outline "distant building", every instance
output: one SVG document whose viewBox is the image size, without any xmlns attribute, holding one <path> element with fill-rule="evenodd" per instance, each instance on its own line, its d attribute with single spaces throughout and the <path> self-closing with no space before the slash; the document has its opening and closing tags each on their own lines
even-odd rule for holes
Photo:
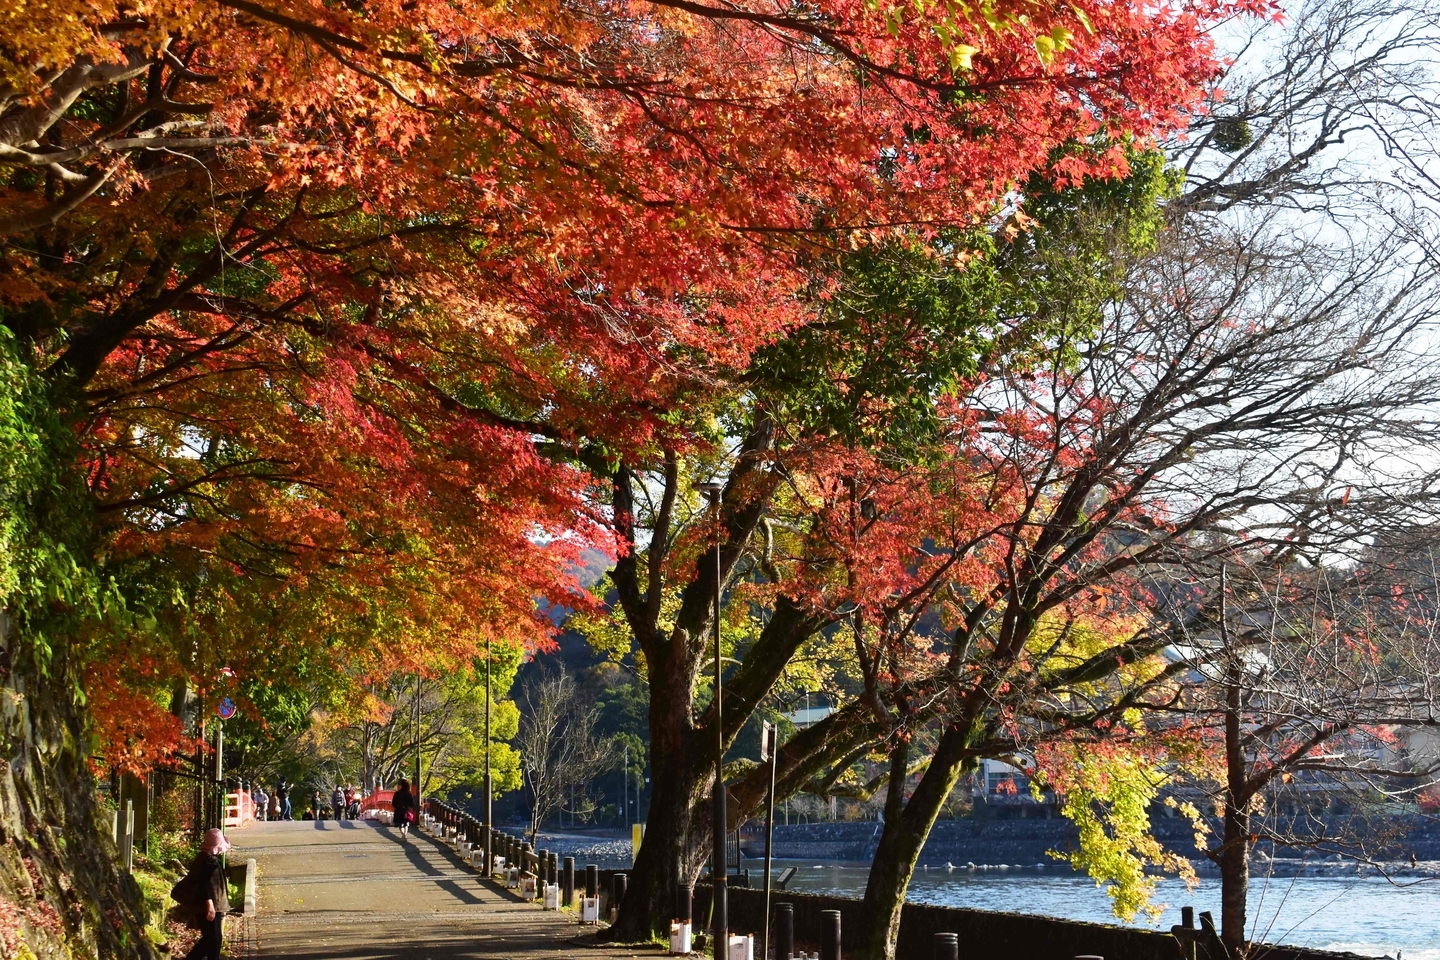
<svg viewBox="0 0 1440 960">
<path fill-rule="evenodd" d="M 1053 797 L 1046 791 L 1038 801 L 1032 792 L 1030 772 L 1034 770 L 1034 762 L 1029 757 L 1020 756 L 1010 758 L 1012 762 L 990 759 L 982 759 L 972 781 L 972 800 L 977 811 L 984 806 L 998 810 L 1024 808 L 1049 808 L 1053 803 Z"/>
<path fill-rule="evenodd" d="M 814 725 L 829 716 L 835 709 L 827 704 L 802 708 L 783 715 L 797 730 L 802 730 Z"/>
</svg>

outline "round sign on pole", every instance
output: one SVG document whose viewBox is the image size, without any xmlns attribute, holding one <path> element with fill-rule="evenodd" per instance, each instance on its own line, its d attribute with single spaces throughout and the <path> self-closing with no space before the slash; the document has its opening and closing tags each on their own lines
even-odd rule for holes
<svg viewBox="0 0 1440 960">
<path fill-rule="evenodd" d="M 231 719 L 237 712 L 237 707 L 230 698 L 227 697 L 222 699 L 216 708 L 216 712 L 220 719 L 225 720 Z"/>
</svg>

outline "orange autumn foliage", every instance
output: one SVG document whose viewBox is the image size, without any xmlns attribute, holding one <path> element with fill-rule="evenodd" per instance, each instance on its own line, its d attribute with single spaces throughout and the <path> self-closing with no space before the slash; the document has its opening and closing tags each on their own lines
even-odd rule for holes
<svg viewBox="0 0 1440 960">
<path fill-rule="evenodd" d="M 1270 12 L 1266 2 L 889 4 L 831 0 L 802 8 L 764 2 L 721 6 L 682 0 L 509 4 L 396 0 L 347 5 L 267 0 L 53 4 L 20 0 L 0 16 L 0 310 L 7 325 L 48 373 L 75 418 L 103 531 L 103 559 L 156 620 L 144 670 L 127 639 L 92 650 L 92 698 L 115 705 L 103 750 L 119 759 L 140 730 L 163 726 L 163 689 L 178 676 L 208 691 L 221 664 L 266 683 L 351 682 L 397 667 L 435 666 L 472 656 L 483 636 L 532 647 L 547 643 L 553 623 L 537 603 L 585 605 L 572 573 L 582 549 L 615 550 L 575 460 L 691 438 L 680 412 L 727 388 L 755 351 L 807 320 L 798 298 L 813 250 L 975 223 L 1032 171 L 1067 182 L 1126 170 L 1119 147 L 1058 151 L 1062 145 L 1121 141 L 1176 127 L 1215 71 L 1206 26 L 1239 10 Z"/>
</svg>

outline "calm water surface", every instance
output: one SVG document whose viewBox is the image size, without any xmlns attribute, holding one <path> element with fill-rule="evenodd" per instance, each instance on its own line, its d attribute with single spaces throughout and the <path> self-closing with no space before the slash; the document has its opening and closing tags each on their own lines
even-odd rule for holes
<svg viewBox="0 0 1440 960">
<path fill-rule="evenodd" d="M 1440 881 L 1396 886 L 1382 879 L 1319 877 L 1265 879 L 1254 877 L 1250 905 L 1252 936 L 1258 940 L 1414 960 L 1440 960 Z M 1087 878 L 1049 867 L 1042 871 L 1031 869 L 1006 873 L 918 872 L 909 892 L 909 900 L 929 904 L 1028 913 L 1104 923 L 1119 923 L 1111 912 L 1107 895 Z M 789 890 L 849 896 L 863 896 L 867 866 L 776 860 L 778 865 L 800 867 Z M 1202 876 L 1199 888 L 1189 892 L 1178 880 L 1162 880 L 1157 901 L 1168 905 L 1157 926 L 1164 929 L 1179 922 L 1180 906 L 1189 904 L 1220 917 L 1219 879 Z M 756 884 L 763 864 L 746 860 Z"/>
<path fill-rule="evenodd" d="M 1407 960 L 1440 960 L 1440 880 L 1398 886 L 1377 878 L 1333 877 L 1265 878 L 1257 863 L 1250 902 L 1250 926 L 1253 939 Z M 1110 898 L 1089 879 L 1052 862 L 1043 868 L 983 873 L 935 870 L 917 873 L 909 891 L 909 900 L 930 904 L 1036 914 L 1110 924 L 1119 923 L 1110 910 Z M 867 865 L 776 860 L 776 872 L 793 865 L 800 869 L 787 889 L 855 897 L 863 896 Z M 623 868 L 631 865 L 630 841 L 561 834 L 542 834 L 540 846 L 578 857 L 576 862 Z M 1189 905 L 1220 917 L 1218 878 L 1202 877 L 1198 888 L 1190 892 L 1177 880 L 1162 880 L 1156 901 L 1168 905 L 1156 926 L 1165 930 L 1179 921 L 1180 906 Z M 759 883 L 764 862 L 746 859 L 753 883 Z"/>
</svg>

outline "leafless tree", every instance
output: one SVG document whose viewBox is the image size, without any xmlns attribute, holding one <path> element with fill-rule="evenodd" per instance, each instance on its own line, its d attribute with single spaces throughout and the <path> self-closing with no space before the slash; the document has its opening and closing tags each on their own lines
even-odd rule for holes
<svg viewBox="0 0 1440 960">
<path fill-rule="evenodd" d="M 1366 564 L 1323 567 L 1270 562 L 1273 550 L 1237 548 L 1188 585 L 1194 590 L 1175 594 L 1193 609 L 1176 617 L 1187 633 L 1183 659 L 1194 667 L 1172 700 L 1151 709 L 1188 715 L 1218 747 L 1223 766 L 1202 789 L 1213 803 L 1223 826 L 1205 854 L 1219 867 L 1222 890 L 1221 941 L 1232 956 L 1243 956 L 1250 945 L 1248 898 L 1250 861 L 1257 843 L 1278 851 L 1296 848 L 1363 861 L 1386 855 L 1396 825 L 1358 815 L 1385 800 L 1412 795 L 1440 775 L 1440 758 L 1406 748 L 1409 731 L 1440 726 L 1440 697 L 1433 680 L 1440 668 L 1434 577 L 1395 576 L 1372 558 Z M 1440 531 L 1432 528 L 1409 538 L 1405 548 L 1410 557 L 1433 555 Z M 1352 814 L 1343 818 L 1326 815 L 1337 800 Z"/>
<path fill-rule="evenodd" d="M 1104 323 L 1056 349 L 1050 369 L 1005 371 L 967 401 L 984 428 L 966 460 L 1001 477 L 1011 470 L 1022 487 L 1019 514 L 976 536 L 928 547 L 982 556 L 995 582 L 957 580 L 947 619 L 956 624 L 930 693 L 912 680 L 885 692 L 893 722 L 904 725 L 938 722 L 943 728 L 927 758 L 906 755 L 918 738 L 887 738 L 896 774 L 927 764 L 917 782 L 895 775 L 867 895 L 875 940 L 864 957 L 885 957 L 915 858 L 956 778 L 977 758 L 1016 748 L 1114 717 L 1117 707 L 1164 709 L 1171 695 L 1164 682 L 1125 687 L 1115 666 L 1158 653 L 1178 639 L 1172 608 L 1196 617 L 1193 571 L 1232 556 L 1238 544 L 1276 569 L 1326 569 L 1367 556 L 1375 539 L 1436 523 L 1440 509 L 1440 465 L 1413 451 L 1439 448 L 1440 364 L 1428 351 L 1439 324 L 1436 277 L 1402 237 L 1369 244 L 1296 238 L 1280 227 L 1208 219 L 1177 223 L 1157 253 L 1135 260 L 1123 300 Z M 1044 642 L 1043 625 L 1099 590 L 1132 592 L 1144 586 L 1154 623 L 1087 661 L 1067 660 L 1059 643 Z M 1333 637 L 1325 633 L 1286 649 L 1318 671 Z M 861 738 L 875 707 L 859 701 L 824 724 L 835 734 L 850 718 Z M 1378 674 L 1353 671 L 1342 688 L 1377 705 Z M 824 735 L 819 724 L 793 740 L 797 748 Z M 805 764 L 784 756 L 781 782 Z M 1430 653 L 1424 646 L 1411 650 L 1411 670 Z M 1291 712 L 1299 724 L 1306 701 L 1294 699 Z M 1314 698 L 1321 679 L 1313 676 L 1303 693 Z M 839 748 L 830 754 L 843 764 L 852 756 Z M 1309 721 L 1330 729 L 1323 712 Z M 1348 729 L 1363 733 L 1361 716 Z"/>
<path fill-rule="evenodd" d="M 517 744 L 521 753 L 521 767 L 525 783 L 532 795 L 530 834 L 533 841 L 544 822 L 568 806 L 574 812 L 582 805 L 588 806 L 587 788 L 595 779 L 617 767 L 622 762 L 616 743 L 597 735 L 595 729 L 599 716 L 599 706 L 583 699 L 573 677 L 562 665 L 553 673 L 544 673 L 525 686 L 522 696 L 522 716 Z"/>
<path fill-rule="evenodd" d="M 422 764 L 421 791 L 426 794 L 480 782 L 483 778 L 483 734 L 484 686 L 468 673 L 431 678 L 409 673 L 397 673 L 370 685 L 371 711 L 352 720 L 321 722 L 313 735 L 315 759 L 321 766 L 329 767 L 337 778 L 361 780 L 366 793 L 396 783 L 400 777 L 413 778 L 418 750 Z M 513 704 L 497 700 L 493 707 L 495 718 L 492 758 L 497 783 L 513 782 L 513 749 L 507 742 L 515 733 Z"/>
<path fill-rule="evenodd" d="M 1440 196 L 1436 175 L 1434 134 L 1439 100 L 1433 66 L 1440 55 L 1440 7 L 1430 0 L 1306 0 L 1285 6 L 1283 24 L 1255 21 L 1234 24 L 1217 42 L 1235 62 L 1217 81 L 1206 111 L 1196 116 L 1184 139 L 1170 144 L 1171 159 L 1186 173 L 1185 193 L 1179 204 L 1189 212 L 1281 208 L 1300 213 L 1320 212 L 1349 219 L 1373 215 L 1376 203 L 1409 205 L 1409 194 Z"/>
</svg>

